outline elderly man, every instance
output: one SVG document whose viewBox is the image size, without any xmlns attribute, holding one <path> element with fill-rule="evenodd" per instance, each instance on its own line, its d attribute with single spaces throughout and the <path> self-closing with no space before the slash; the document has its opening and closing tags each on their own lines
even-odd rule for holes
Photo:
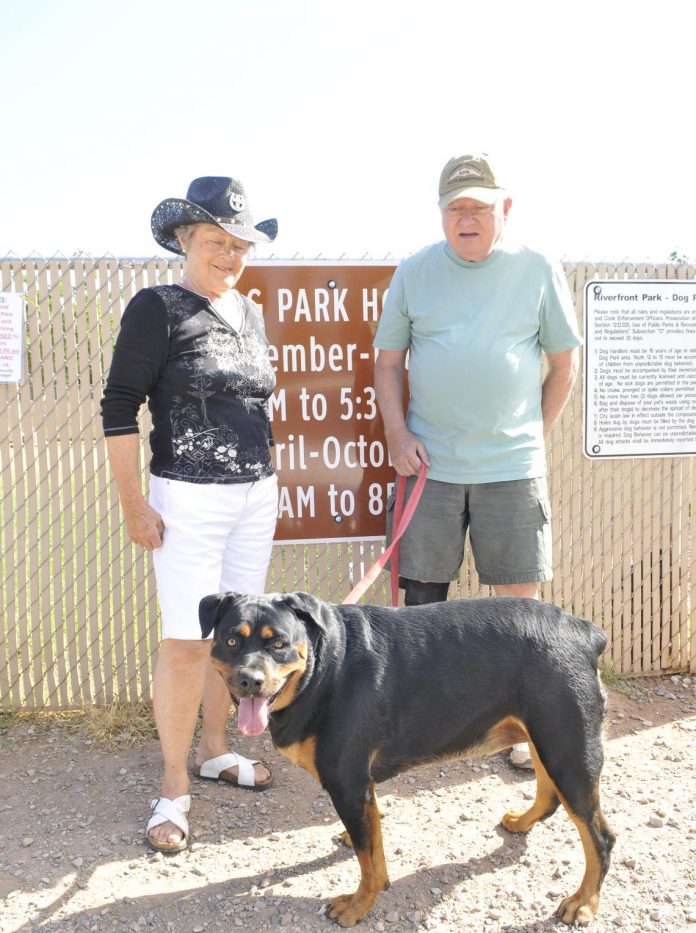
<svg viewBox="0 0 696 933">
<path fill-rule="evenodd" d="M 493 586 L 497 595 L 538 598 L 540 582 L 551 579 L 550 511 L 546 486 L 545 442 L 570 395 L 577 374 L 580 339 L 571 297 L 561 267 L 534 250 L 508 242 L 503 233 L 512 203 L 485 154 L 453 157 L 440 173 L 439 202 L 445 239 L 402 261 L 393 276 L 374 343 L 378 351 L 374 380 L 390 454 L 397 473 L 409 477 L 408 493 L 423 462 L 430 468 L 422 498 L 400 545 L 400 579 L 407 606 L 446 600 L 450 581 L 459 577 L 467 531 L 480 582 Z M 510 760 L 519 767 L 532 766 L 526 746 L 515 746 Z M 406 418 L 403 410 L 404 378 L 407 356 L 409 400 Z M 542 354 L 546 354 L 547 372 L 542 382 Z"/>
</svg>

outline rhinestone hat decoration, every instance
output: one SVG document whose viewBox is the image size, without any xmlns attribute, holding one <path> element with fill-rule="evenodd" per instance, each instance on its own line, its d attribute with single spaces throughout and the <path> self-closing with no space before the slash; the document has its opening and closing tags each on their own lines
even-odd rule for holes
<svg viewBox="0 0 696 933">
<path fill-rule="evenodd" d="M 205 176 L 192 180 L 185 199 L 169 198 L 159 203 L 153 212 L 151 220 L 151 229 L 156 242 L 172 253 L 183 254 L 174 231 L 178 226 L 199 223 L 210 223 L 243 240 L 250 242 L 270 242 L 276 238 L 278 227 L 276 218 L 267 219 L 255 225 L 248 207 L 248 200 L 241 181 L 225 176 Z"/>
</svg>

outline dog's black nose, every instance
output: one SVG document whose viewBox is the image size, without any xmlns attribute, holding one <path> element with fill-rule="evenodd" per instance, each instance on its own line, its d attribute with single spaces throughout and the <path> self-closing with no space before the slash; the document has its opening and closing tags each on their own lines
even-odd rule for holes
<svg viewBox="0 0 696 933">
<path fill-rule="evenodd" d="M 248 669 L 250 670 L 240 670 L 238 676 L 238 682 L 240 687 L 246 690 L 255 690 L 262 686 L 264 682 L 264 675 L 262 671 L 254 670 Z"/>
</svg>

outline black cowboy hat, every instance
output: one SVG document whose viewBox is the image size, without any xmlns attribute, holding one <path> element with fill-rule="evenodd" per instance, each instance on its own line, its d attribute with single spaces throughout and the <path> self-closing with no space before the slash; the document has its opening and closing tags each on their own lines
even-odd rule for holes
<svg viewBox="0 0 696 933">
<path fill-rule="evenodd" d="M 171 252 L 182 254 L 181 248 L 174 232 L 175 228 L 182 225 L 201 223 L 210 223 L 243 240 L 251 242 L 270 242 L 276 238 L 278 227 L 276 218 L 265 220 L 255 225 L 248 207 L 247 197 L 241 183 L 231 177 L 205 176 L 193 180 L 188 188 L 186 199 L 170 198 L 159 203 L 153 212 L 151 220 L 151 229 L 156 242 Z"/>
</svg>

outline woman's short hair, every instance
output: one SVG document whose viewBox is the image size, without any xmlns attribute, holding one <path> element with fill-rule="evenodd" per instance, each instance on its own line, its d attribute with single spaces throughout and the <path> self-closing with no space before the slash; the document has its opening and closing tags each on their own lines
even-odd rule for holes
<svg viewBox="0 0 696 933">
<path fill-rule="evenodd" d="M 183 224 L 185 225 L 180 225 L 174 228 L 174 233 L 177 238 L 183 245 L 186 249 L 188 247 L 193 230 L 196 224 Z"/>
</svg>

